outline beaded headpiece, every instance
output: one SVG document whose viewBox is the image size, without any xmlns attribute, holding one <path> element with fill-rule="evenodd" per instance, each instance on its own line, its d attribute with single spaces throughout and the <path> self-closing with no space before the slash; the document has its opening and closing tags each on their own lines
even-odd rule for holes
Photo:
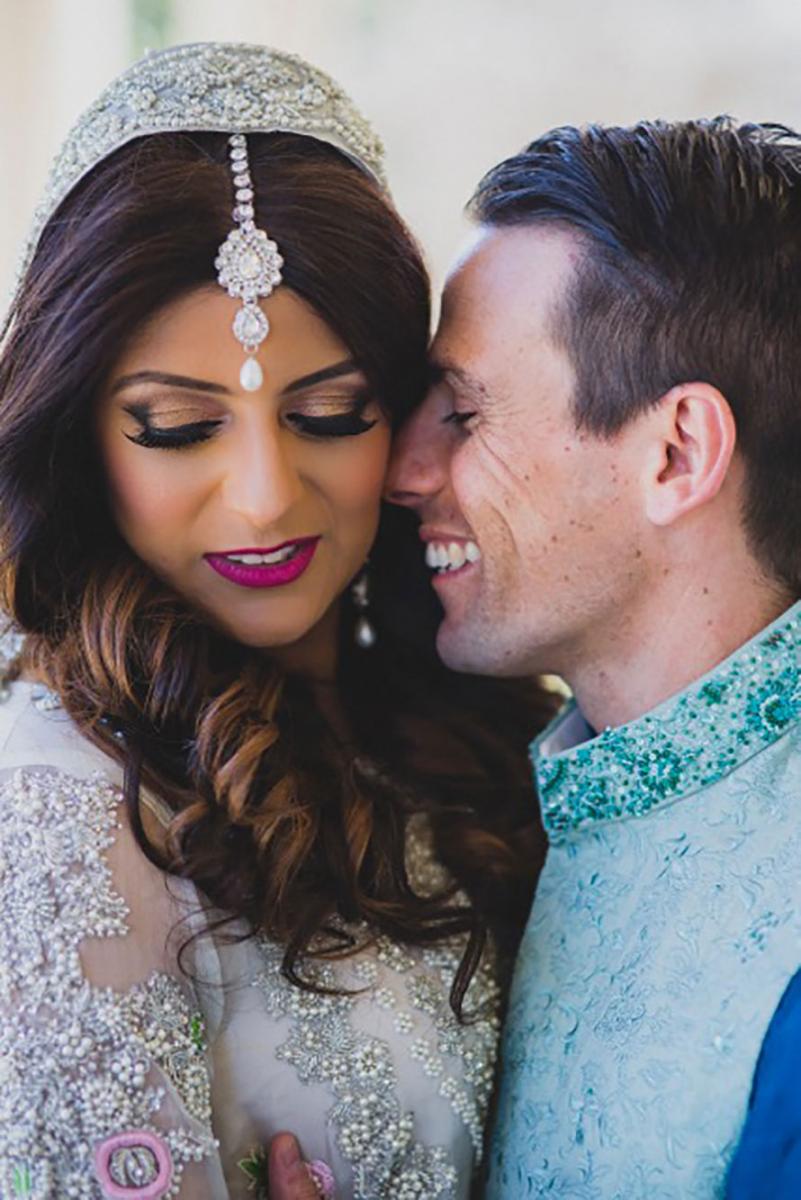
<svg viewBox="0 0 801 1200">
<path fill-rule="evenodd" d="M 220 286 L 243 303 L 234 320 L 234 332 L 248 355 L 240 380 L 251 391 L 261 385 L 261 371 L 252 355 L 268 333 L 269 326 L 257 302 L 280 284 L 282 259 L 277 246 L 254 223 L 254 201 L 245 134 L 286 132 L 309 136 L 333 145 L 385 187 L 382 144 L 342 89 L 323 72 L 295 56 L 266 47 L 234 43 L 194 43 L 148 54 L 112 82 L 73 126 L 55 160 L 22 255 L 18 280 L 27 272 L 44 227 L 76 184 L 101 161 L 130 141 L 146 135 L 165 132 L 228 132 L 236 203 L 233 213 L 235 227 L 219 249 L 215 265 Z"/>
</svg>

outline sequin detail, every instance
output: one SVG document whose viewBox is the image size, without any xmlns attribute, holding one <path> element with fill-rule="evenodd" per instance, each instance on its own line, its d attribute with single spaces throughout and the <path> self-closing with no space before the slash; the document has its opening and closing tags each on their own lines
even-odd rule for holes
<svg viewBox="0 0 801 1200">
<path fill-rule="evenodd" d="M 282 949 L 266 941 L 260 944 L 265 967 L 256 982 L 273 1016 L 291 1018 L 291 1030 L 277 1054 L 293 1066 L 302 1083 L 330 1085 L 336 1100 L 327 1117 L 335 1129 L 339 1150 L 353 1171 L 353 1200 L 447 1200 L 456 1195 L 457 1174 L 445 1148 L 416 1142 L 414 1113 L 402 1109 L 392 1052 L 387 1042 L 358 1029 L 354 1019 L 357 1005 L 368 1003 L 395 1014 L 394 1029 L 408 1040 L 408 1055 L 418 1061 L 468 1130 L 480 1161 L 483 1127 L 492 1081 L 499 1026 L 499 994 L 489 955 L 471 983 L 466 1002 L 468 1010 L 480 1014 L 474 1022 L 460 1025 L 449 1007 L 449 991 L 463 948 L 462 938 L 431 948 L 407 948 L 380 936 L 361 957 L 338 964 L 309 961 L 302 970 L 322 989 L 349 988 L 350 994 L 316 994 L 295 989 L 280 975 Z M 440 869 L 431 860 L 430 844 L 422 823 L 412 821 L 407 850 L 409 877 L 420 887 L 440 885 Z M 459 1063 L 459 1074 L 454 1074 L 449 1062 Z M 367 930 L 353 931 L 363 940 Z"/>
<path fill-rule="evenodd" d="M 226 133 L 292 132 L 326 141 L 340 148 L 383 184 L 383 144 L 340 87 L 329 76 L 296 56 L 263 46 L 214 42 L 181 45 L 145 56 L 110 84 L 74 125 L 53 163 L 44 196 L 38 205 L 18 270 L 20 280 L 29 265 L 44 226 L 68 193 L 93 166 L 136 137 L 168 131 L 214 131 Z"/>
<path fill-rule="evenodd" d="M 171 1157 L 166 1143 L 157 1135 L 145 1130 L 137 1130 L 111 1136 L 100 1144 L 95 1151 L 95 1169 L 106 1196 L 111 1200 L 157 1200 L 166 1193 L 172 1180 L 173 1169 Z"/>
<path fill-rule="evenodd" d="M 545 827 L 553 843 L 569 832 L 617 818 L 643 816 L 658 806 L 712 785 L 779 738 L 801 718 L 801 602 L 693 686 L 632 723 L 604 731 L 589 742 L 549 757 L 543 750 L 549 735 L 548 731 L 534 744 L 533 755 Z"/>
<path fill-rule="evenodd" d="M 193 1012 L 177 980 L 158 972 L 125 993 L 90 985 L 83 973 L 78 949 L 85 938 L 123 937 L 128 931 L 126 904 L 114 890 L 104 854 L 115 840 L 120 795 L 101 774 L 81 780 L 55 770 L 19 770 L 0 787 L 0 1170 L 0 1194 L 9 1196 L 98 1198 L 102 1195 L 94 1170 L 93 1148 L 125 1130 L 154 1130 L 170 1083 L 186 1111 L 186 1120 L 158 1131 L 175 1169 L 163 1196 L 177 1195 L 184 1166 L 212 1154 L 217 1146 L 210 1130 L 210 1089 L 204 1055 L 193 1035 Z"/>
<path fill-rule="evenodd" d="M 602 824 L 550 849 L 520 951 L 505 1024 L 503 1062 L 486 1200 L 541 1196 L 553 1200 L 723 1200 L 728 1166 L 740 1135 L 760 1046 L 771 1017 L 801 958 L 801 827 L 798 800 L 801 790 L 801 722 L 787 734 L 700 795 L 655 809 L 647 818 Z"/>
</svg>

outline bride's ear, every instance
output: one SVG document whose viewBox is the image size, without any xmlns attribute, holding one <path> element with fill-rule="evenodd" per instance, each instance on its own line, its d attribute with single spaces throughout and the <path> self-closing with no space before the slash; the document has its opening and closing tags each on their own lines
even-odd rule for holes
<svg viewBox="0 0 801 1200">
<path fill-rule="evenodd" d="M 649 451 L 644 480 L 646 516 L 654 525 L 666 526 L 714 499 L 720 491 L 729 470 L 736 445 L 736 426 L 730 404 L 718 389 L 707 383 L 693 382 L 675 386 L 662 397 L 654 411 L 654 438 Z"/>
</svg>

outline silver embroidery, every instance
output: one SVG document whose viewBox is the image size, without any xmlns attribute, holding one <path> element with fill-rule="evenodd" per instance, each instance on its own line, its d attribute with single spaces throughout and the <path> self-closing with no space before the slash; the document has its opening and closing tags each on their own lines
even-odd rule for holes
<svg viewBox="0 0 801 1200">
<path fill-rule="evenodd" d="M 322 995 L 301 991 L 280 977 L 281 948 L 263 940 L 261 947 L 265 968 L 255 981 L 265 997 L 270 1014 L 293 1019 L 289 1035 L 276 1054 L 294 1067 L 302 1083 L 328 1083 L 337 1098 L 327 1117 L 336 1129 L 340 1151 L 353 1170 L 354 1200 L 406 1197 L 410 1200 L 453 1200 L 457 1176 L 442 1147 L 423 1147 L 413 1141 L 414 1114 L 403 1111 L 397 1093 L 397 1082 L 390 1049 L 383 1040 L 355 1031 L 350 1019 L 354 995 Z M 304 968 L 318 985 L 331 989 L 342 985 L 332 966 L 313 963 Z"/>
<path fill-rule="evenodd" d="M 383 184 L 383 144 L 340 87 L 323 72 L 297 57 L 265 46 L 217 43 L 179 45 L 144 57 L 115 79 L 79 118 L 62 145 L 52 165 L 45 192 L 35 212 L 32 227 L 22 253 L 18 271 L 18 285 L 29 265 L 44 227 L 71 189 L 99 162 L 134 138 L 166 131 L 209 131 L 249 133 L 287 131 L 331 142 Z"/>
<path fill-rule="evenodd" d="M 500 991 L 495 977 L 494 960 L 491 953 L 485 954 L 465 997 L 465 1012 L 479 1016 L 467 1026 L 455 1022 L 449 1001 L 450 988 L 463 950 L 462 939 L 424 950 L 424 960 L 430 971 L 429 975 L 410 974 L 406 982 L 411 1007 L 430 1016 L 436 1032 L 436 1042 L 417 1037 L 410 1052 L 421 1062 L 426 1075 L 440 1079 L 439 1091 L 469 1130 L 478 1162 L 483 1153 L 483 1130 L 494 1077 L 494 1067 L 500 1030 Z M 431 893 L 448 885 L 447 873 L 435 857 L 431 830 L 423 813 L 412 819 L 407 840 L 407 870 L 416 890 Z M 464 1072 L 464 1081 L 448 1074 L 448 1058 L 458 1059 Z M 389 945 L 382 947 L 385 958 L 389 953 Z M 463 901 L 464 897 L 456 895 L 455 902 Z"/>
<path fill-rule="evenodd" d="M 264 940 L 259 944 L 265 967 L 255 981 L 274 1016 L 291 1018 L 292 1027 L 277 1056 L 291 1064 L 304 1084 L 327 1083 L 337 1098 L 327 1117 L 336 1129 L 339 1149 L 353 1171 L 354 1200 L 423 1200 L 448 1200 L 455 1195 L 456 1173 L 445 1148 L 424 1146 L 414 1141 L 414 1116 L 402 1109 L 391 1051 L 386 1042 L 356 1029 L 351 1018 L 356 1002 L 364 1003 L 364 993 L 332 996 L 303 992 L 287 983 L 280 974 L 281 949 Z M 450 987 L 463 950 L 461 937 L 444 945 L 412 951 L 381 936 L 373 945 L 374 957 L 352 962 L 349 983 L 332 965 L 309 961 L 303 968 L 319 985 L 328 989 L 355 986 L 369 989 L 369 998 L 379 1009 L 394 1011 L 394 1030 L 408 1040 L 408 1054 L 420 1060 L 426 1075 L 439 1080 L 439 1091 L 470 1134 L 478 1160 L 497 1047 L 499 994 L 489 955 L 468 989 L 467 1009 L 481 1013 L 476 1021 L 460 1026 L 449 1006 Z M 423 824 L 415 820 L 409 831 L 407 867 L 415 887 L 423 880 L 431 886 L 442 886 L 441 868 L 431 861 L 430 840 Z M 418 1027 L 413 1012 L 427 1016 L 426 1027 L 435 1029 L 435 1040 L 412 1036 Z M 397 989 L 380 985 L 377 963 L 399 977 Z M 446 1064 L 447 1057 L 456 1060 L 464 1074 L 457 1079 Z"/>
<path fill-rule="evenodd" d="M 210 1088 L 196 1020 L 177 981 L 160 972 L 125 993 L 92 986 L 83 975 L 78 946 L 87 937 L 118 937 L 127 934 L 127 906 L 114 890 L 104 854 L 116 837 L 119 794 L 100 774 L 83 781 L 53 770 L 18 771 L 0 790 L 0 1195 L 101 1197 L 92 1158 L 95 1145 L 112 1134 L 136 1128 L 153 1129 L 166 1091 L 152 1081 L 155 1067 L 173 1084 L 194 1125 L 159 1130 L 170 1151 L 176 1172 L 167 1195 L 177 1195 L 184 1166 L 210 1155 L 216 1144 L 210 1130 Z"/>
</svg>

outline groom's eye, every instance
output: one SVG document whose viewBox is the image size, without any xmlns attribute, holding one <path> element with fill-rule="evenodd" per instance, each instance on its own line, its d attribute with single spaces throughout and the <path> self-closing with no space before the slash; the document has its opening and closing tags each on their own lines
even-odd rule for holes
<svg viewBox="0 0 801 1200">
<path fill-rule="evenodd" d="M 451 424 L 463 427 L 467 425 L 471 419 L 477 415 L 476 411 L 467 411 L 455 410 L 442 419 L 442 424 Z"/>
</svg>

